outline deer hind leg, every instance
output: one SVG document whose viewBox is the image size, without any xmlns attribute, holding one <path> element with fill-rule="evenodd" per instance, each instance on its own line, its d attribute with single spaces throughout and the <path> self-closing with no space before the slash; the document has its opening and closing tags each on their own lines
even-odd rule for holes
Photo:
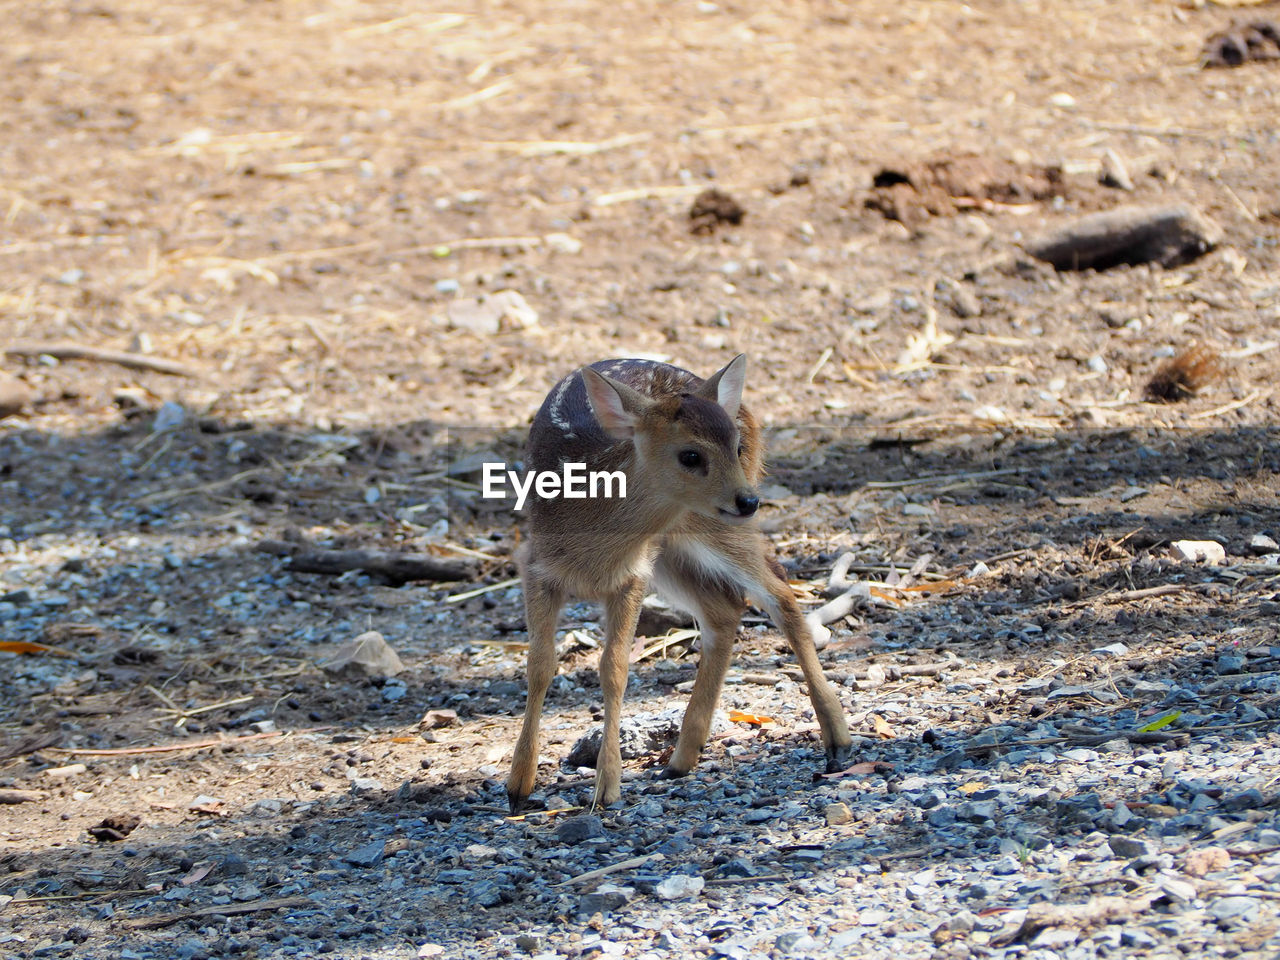
<svg viewBox="0 0 1280 960">
<path fill-rule="evenodd" d="M 544 699 L 557 667 L 554 639 L 557 620 L 566 598 L 563 590 L 552 581 L 539 575 L 534 569 L 525 568 L 523 586 L 529 647 L 527 665 L 527 701 L 520 734 L 515 749 L 512 767 L 506 784 L 511 812 L 518 812 L 533 790 L 537 773 L 538 734 Z"/>
<path fill-rule="evenodd" d="M 707 740 L 714 712 L 719 702 L 724 680 L 731 661 L 737 627 L 746 606 L 741 588 L 729 582 L 711 577 L 677 554 L 664 554 L 655 568 L 655 582 L 662 593 L 678 605 L 687 608 L 695 617 L 701 632 L 701 657 L 691 696 L 684 715 L 676 747 L 662 775 L 669 778 L 684 776 L 695 767 Z"/>
<path fill-rule="evenodd" d="M 824 674 L 818 658 L 811 631 L 800 610 L 790 587 L 775 567 L 776 563 L 765 559 L 761 553 L 765 574 L 763 586 L 767 594 L 762 598 L 771 617 L 784 633 L 804 675 L 825 748 L 827 772 L 836 772 L 849 766 L 852 742 L 844 712 L 835 690 Z"/>
<path fill-rule="evenodd" d="M 630 655 L 645 589 L 645 580 L 632 577 L 605 601 L 606 637 L 600 660 L 599 671 L 603 700 L 603 737 L 596 764 L 596 780 L 592 809 L 612 804 L 620 800 L 621 766 L 620 743 L 620 725 L 622 701 L 628 677 Z"/>
</svg>

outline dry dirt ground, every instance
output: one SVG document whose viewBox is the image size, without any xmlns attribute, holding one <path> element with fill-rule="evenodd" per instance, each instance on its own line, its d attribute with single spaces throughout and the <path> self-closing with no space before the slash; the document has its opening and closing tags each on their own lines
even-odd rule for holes
<svg viewBox="0 0 1280 960">
<path fill-rule="evenodd" d="M 189 376 L 10 351 L 0 371 L 22 410 L 0 422 L 0 638 L 54 644 L 72 656 L 10 655 L 0 665 L 1 789 L 34 791 L 31 801 L 0 808 L 0 955 L 112 956 L 122 941 L 147 958 L 204 926 L 197 918 L 152 931 L 129 924 L 184 905 L 153 898 L 230 854 L 281 863 L 243 902 L 274 897 L 293 875 L 289 839 L 318 829 L 335 850 L 360 847 L 369 826 L 451 809 L 501 825 L 501 784 L 522 705 L 519 592 L 509 586 L 456 603 L 454 595 L 510 578 L 519 522 L 506 506 L 478 503 L 463 460 L 485 453 L 516 460 L 522 432 L 551 383 L 581 363 L 610 356 L 657 356 L 705 375 L 741 351 L 749 355 L 748 400 L 769 427 L 774 460 L 765 527 L 811 599 L 845 550 L 873 580 L 911 569 L 937 589 L 897 594 L 839 624 L 824 658 L 837 675 L 950 651 L 1012 677 L 1080 671 L 1077 654 L 1122 639 L 1149 670 L 1175 675 L 1184 658 L 1274 643 L 1276 570 L 1250 555 L 1251 536 L 1280 533 L 1274 336 L 1280 314 L 1279 65 L 1201 70 L 1201 44 L 1239 11 L 1197 3 L 1033 0 L 665 3 L 510 0 L 456 3 L 61 0 L 4 4 L 0 70 L 0 348 L 84 345 L 180 362 Z M 1131 204 L 1192 204 L 1222 229 L 1217 248 L 1185 265 L 1060 273 L 1024 253 L 1025 239 L 1084 214 Z M 412 956 L 423 941 L 494 956 L 523 919 L 519 905 L 359 926 L 380 888 L 340 873 L 360 947 L 329 946 L 339 956 Z M 295 574 L 257 542 L 290 539 L 471 558 L 466 582 L 390 585 L 370 576 Z M 402 685 L 330 677 L 316 662 L 366 629 L 379 630 L 406 662 Z M 1192 346 L 1216 352 L 1223 370 L 1185 401 L 1148 404 L 1143 389 L 1162 361 Z M 591 651 L 577 646 L 562 668 L 575 683 L 549 705 L 553 756 L 591 723 Z M 899 175 L 941 159 L 967 158 L 976 187 L 914 192 Z M 518 291 L 538 316 L 476 326 L 459 303 L 503 289 Z M 947 723 L 972 733 L 1026 711 L 1015 695 L 953 712 Z M 693 197 L 714 185 L 742 205 L 742 222 L 690 224 Z M 792 764 L 817 765 L 797 691 L 772 736 L 796 743 Z M 1171 563 L 1170 540 L 1218 539 L 1228 560 L 1214 570 Z M 264 957 L 282 915 L 261 909 L 233 921 Z M 651 659 L 635 666 L 637 704 L 673 696 Z M 775 670 L 777 634 L 750 631 L 743 662 Z M 87 828 L 132 813 L 142 822 L 124 841 L 94 841 Z M 1108 150 L 1128 169 L 1131 191 L 1099 184 Z M 457 710 L 454 725 L 420 731 L 426 709 Z M 591 608 L 572 607 L 565 625 L 594 632 Z M 683 680 L 696 655 L 668 653 Z M 849 692 L 854 726 L 873 731 Z M 753 707 L 749 683 L 731 705 Z"/>
</svg>

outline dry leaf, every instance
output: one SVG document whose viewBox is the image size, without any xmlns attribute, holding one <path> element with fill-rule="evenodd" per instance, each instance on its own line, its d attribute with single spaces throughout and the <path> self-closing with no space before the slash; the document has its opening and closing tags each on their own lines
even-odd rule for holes
<svg viewBox="0 0 1280 960">
<path fill-rule="evenodd" d="M 870 714 L 869 719 L 877 736 L 883 739 L 894 739 L 895 735 L 891 726 L 888 722 L 881 717 L 875 714 Z"/>
<path fill-rule="evenodd" d="M 0 651 L 15 653 L 35 654 L 40 653 L 50 653 L 60 656 L 72 657 L 76 654 L 64 649 L 32 641 L 0 641 Z"/>
<path fill-rule="evenodd" d="M 758 726 L 775 722 L 773 718 L 766 716 L 762 716 L 746 713 L 736 710 L 728 710 L 729 721 L 737 723 L 743 723 Z"/>
</svg>

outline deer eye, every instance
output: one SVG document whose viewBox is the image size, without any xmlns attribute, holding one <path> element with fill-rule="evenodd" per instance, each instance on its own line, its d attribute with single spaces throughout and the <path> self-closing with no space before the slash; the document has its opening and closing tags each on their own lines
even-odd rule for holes
<svg viewBox="0 0 1280 960">
<path fill-rule="evenodd" d="M 696 450 L 687 449 L 680 452 L 677 458 L 680 464 L 686 468 L 693 469 L 702 465 L 703 459 L 701 453 Z"/>
<path fill-rule="evenodd" d="M 737 448 L 737 455 L 740 460 L 743 457 L 744 451 L 744 446 L 740 443 Z"/>
</svg>

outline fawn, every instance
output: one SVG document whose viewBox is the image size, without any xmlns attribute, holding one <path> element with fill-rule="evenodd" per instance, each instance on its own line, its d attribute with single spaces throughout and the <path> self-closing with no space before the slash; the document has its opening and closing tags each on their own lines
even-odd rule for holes
<svg viewBox="0 0 1280 960">
<path fill-rule="evenodd" d="M 843 768 L 852 744 L 838 696 L 823 674 L 811 634 L 781 568 L 751 520 L 760 502 L 755 487 L 763 473 L 764 449 L 757 421 L 741 403 L 747 357 L 740 355 L 705 381 L 678 367 L 648 360 L 600 361 L 567 376 L 552 389 L 533 421 L 527 448 L 527 469 L 556 472 L 566 463 L 584 462 L 589 470 L 621 471 L 627 479 L 624 499 L 530 499 L 529 535 L 519 554 L 529 640 L 527 705 L 507 787 L 511 809 L 519 810 L 533 789 L 536 777 L 539 724 L 544 698 L 556 670 L 554 636 L 558 615 L 569 594 L 604 603 L 606 635 L 599 666 L 604 709 L 604 736 L 597 760 L 593 809 L 620 799 L 621 766 L 619 724 L 631 648 L 642 600 L 650 580 L 667 599 L 694 614 L 702 634 L 701 660 L 676 746 L 662 776 L 679 777 L 691 772 L 704 745 L 730 660 L 737 627 L 749 596 L 759 602 L 785 634 L 803 671 L 826 751 L 828 772 Z"/>
</svg>

